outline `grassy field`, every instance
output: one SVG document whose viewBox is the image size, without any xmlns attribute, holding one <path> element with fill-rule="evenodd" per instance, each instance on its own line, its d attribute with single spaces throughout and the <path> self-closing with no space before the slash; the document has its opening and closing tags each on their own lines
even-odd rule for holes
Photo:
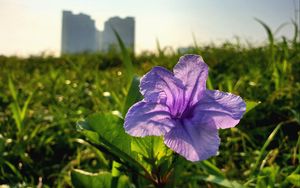
<svg viewBox="0 0 300 188">
<path fill-rule="evenodd" d="M 84 137 L 76 131 L 76 122 L 96 112 L 121 111 L 122 105 L 127 92 L 127 77 L 121 56 L 116 53 L 92 54 L 66 55 L 58 58 L 41 56 L 25 58 L 0 56 L 0 184 L 6 184 L 19 187 L 27 186 L 60 187 L 71 187 L 70 172 L 74 167 L 92 172 L 111 169 L 112 159 L 104 153 L 100 152 L 86 142 Z M 222 142 L 218 156 L 210 158 L 208 162 L 190 163 L 183 161 L 185 169 L 176 181 L 176 187 L 229 187 L 235 183 L 248 187 L 295 187 L 300 186 L 300 57 L 300 44 L 296 41 L 298 36 L 291 40 L 285 38 L 275 39 L 270 31 L 268 41 L 264 46 L 256 47 L 234 43 L 225 43 L 220 46 L 195 46 L 186 52 L 201 55 L 210 68 L 208 88 L 231 92 L 239 95 L 244 99 L 258 105 L 246 114 L 237 127 L 226 130 L 220 130 L 220 135 Z M 132 58 L 135 74 L 141 76 L 156 65 L 164 66 L 171 70 L 182 54 L 174 50 L 158 48 L 158 53 L 143 53 Z"/>
</svg>

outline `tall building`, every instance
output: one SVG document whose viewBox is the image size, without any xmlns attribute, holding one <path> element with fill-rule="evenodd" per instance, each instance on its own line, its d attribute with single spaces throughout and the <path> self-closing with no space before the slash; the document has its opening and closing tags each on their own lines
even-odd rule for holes
<svg viewBox="0 0 300 188">
<path fill-rule="evenodd" d="M 107 51 L 111 48 L 115 48 L 118 47 L 118 42 L 114 32 L 114 30 L 117 31 L 125 45 L 126 48 L 130 48 L 134 53 L 135 22 L 133 17 L 127 17 L 123 19 L 116 17 L 111 18 L 105 22 L 103 31 L 100 31 L 96 28 L 94 20 L 90 18 L 90 16 L 81 13 L 79 14 L 74 14 L 70 11 L 63 11 L 62 18 L 62 25 L 61 48 L 61 54 L 70 53 L 90 52 L 101 51 Z"/>
<path fill-rule="evenodd" d="M 102 40 L 100 46 L 101 46 L 101 50 L 106 51 L 108 51 L 111 47 L 115 47 L 118 46 L 118 42 L 114 32 L 114 30 L 119 34 L 126 47 L 132 49 L 130 50 L 134 51 L 134 47 L 135 25 L 135 21 L 133 17 L 127 17 L 123 19 L 119 17 L 113 17 L 111 18 L 105 22 L 104 26 L 104 30 L 102 36 Z"/>
<path fill-rule="evenodd" d="M 61 54 L 68 53 L 76 53 L 88 51 L 96 51 L 98 46 L 97 31 L 96 29 L 94 20 L 91 19 L 90 16 L 81 13 L 79 14 L 74 14 L 70 11 L 63 11 L 62 22 Z"/>
</svg>

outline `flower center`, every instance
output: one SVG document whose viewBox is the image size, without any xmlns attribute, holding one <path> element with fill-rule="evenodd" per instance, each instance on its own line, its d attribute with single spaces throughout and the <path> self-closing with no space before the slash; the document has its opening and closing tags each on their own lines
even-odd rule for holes
<svg viewBox="0 0 300 188">
<path fill-rule="evenodd" d="M 171 117 L 176 120 L 179 119 L 189 119 L 193 117 L 193 113 L 194 109 L 193 105 L 192 107 L 187 106 L 184 110 L 178 110 L 176 114 Z"/>
</svg>

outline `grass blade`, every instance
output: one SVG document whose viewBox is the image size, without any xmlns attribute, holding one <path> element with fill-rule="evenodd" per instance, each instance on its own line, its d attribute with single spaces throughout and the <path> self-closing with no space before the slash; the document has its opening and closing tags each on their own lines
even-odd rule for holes
<svg viewBox="0 0 300 188">
<path fill-rule="evenodd" d="M 282 122 L 278 124 L 269 136 L 268 138 L 261 149 L 259 155 L 253 168 L 251 174 L 252 174 L 257 171 L 257 169 L 262 158 L 266 150 L 266 149 L 271 142 L 274 138 L 281 127 L 283 123 L 284 122 Z"/>
<path fill-rule="evenodd" d="M 8 161 L 3 162 L 8 166 L 15 175 L 20 179 L 22 179 L 22 175 L 21 174 L 15 166 Z"/>
<path fill-rule="evenodd" d="M 298 35 L 298 24 L 294 21 L 292 21 L 292 23 L 294 27 L 294 36 L 292 40 L 294 45 L 298 44 L 297 43 Z"/>
<path fill-rule="evenodd" d="M 210 162 L 207 160 L 202 161 L 200 164 L 199 164 L 201 168 L 209 173 L 209 174 L 214 175 L 218 177 L 225 178 L 224 174 L 223 173 L 220 169 Z"/>
<path fill-rule="evenodd" d="M 28 110 L 28 106 L 32 98 L 33 94 L 30 94 L 26 100 L 24 106 L 22 108 L 20 116 L 21 114 L 21 120 L 23 121 L 25 119 L 27 108 Z"/>
<path fill-rule="evenodd" d="M 22 126 L 21 111 L 17 103 L 15 102 L 14 102 L 9 105 L 9 106 L 16 124 L 18 132 L 21 132 Z"/>
<path fill-rule="evenodd" d="M 11 77 L 9 77 L 8 82 L 9 90 L 14 100 L 17 101 L 17 92 L 12 81 Z"/>
<path fill-rule="evenodd" d="M 257 18 L 254 19 L 261 24 L 263 26 L 267 33 L 268 37 L 269 43 L 273 45 L 274 43 L 274 37 L 272 32 L 268 25 L 266 24 L 261 20 Z"/>
<path fill-rule="evenodd" d="M 198 177 L 199 179 L 204 181 L 206 182 L 210 182 L 215 184 L 220 185 L 224 187 L 231 188 L 242 188 L 246 187 L 242 185 L 235 181 L 231 181 L 225 178 L 212 175 L 208 175 L 210 176 L 200 176 Z"/>
<path fill-rule="evenodd" d="M 123 62 L 125 67 L 125 69 L 127 73 L 128 83 L 130 84 L 131 81 L 134 74 L 133 73 L 133 65 L 131 59 L 130 54 L 127 49 L 125 45 L 117 31 L 113 28 L 113 31 L 116 37 L 121 50 Z"/>
</svg>

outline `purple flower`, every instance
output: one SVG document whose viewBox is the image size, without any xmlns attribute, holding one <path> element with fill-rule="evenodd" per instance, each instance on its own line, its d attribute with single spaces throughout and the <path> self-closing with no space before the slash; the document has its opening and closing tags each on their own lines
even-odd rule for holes
<svg viewBox="0 0 300 188">
<path fill-rule="evenodd" d="M 238 123 L 246 109 L 245 103 L 241 97 L 228 93 L 215 90 L 206 90 L 206 81 L 208 74 L 208 67 L 200 56 L 196 55 L 186 55 L 181 57 L 173 69 L 173 73 L 162 67 L 155 67 L 140 79 L 140 91 L 144 97 L 143 101 L 138 102 L 131 107 L 126 115 L 124 126 L 126 132 L 131 135 L 142 137 L 150 135 L 163 135 L 165 144 L 176 152 L 185 157 L 187 160 L 194 161 L 204 160 L 216 154 L 220 143 L 220 139 L 218 135 L 218 128 L 222 129 L 234 127 Z"/>
</svg>

